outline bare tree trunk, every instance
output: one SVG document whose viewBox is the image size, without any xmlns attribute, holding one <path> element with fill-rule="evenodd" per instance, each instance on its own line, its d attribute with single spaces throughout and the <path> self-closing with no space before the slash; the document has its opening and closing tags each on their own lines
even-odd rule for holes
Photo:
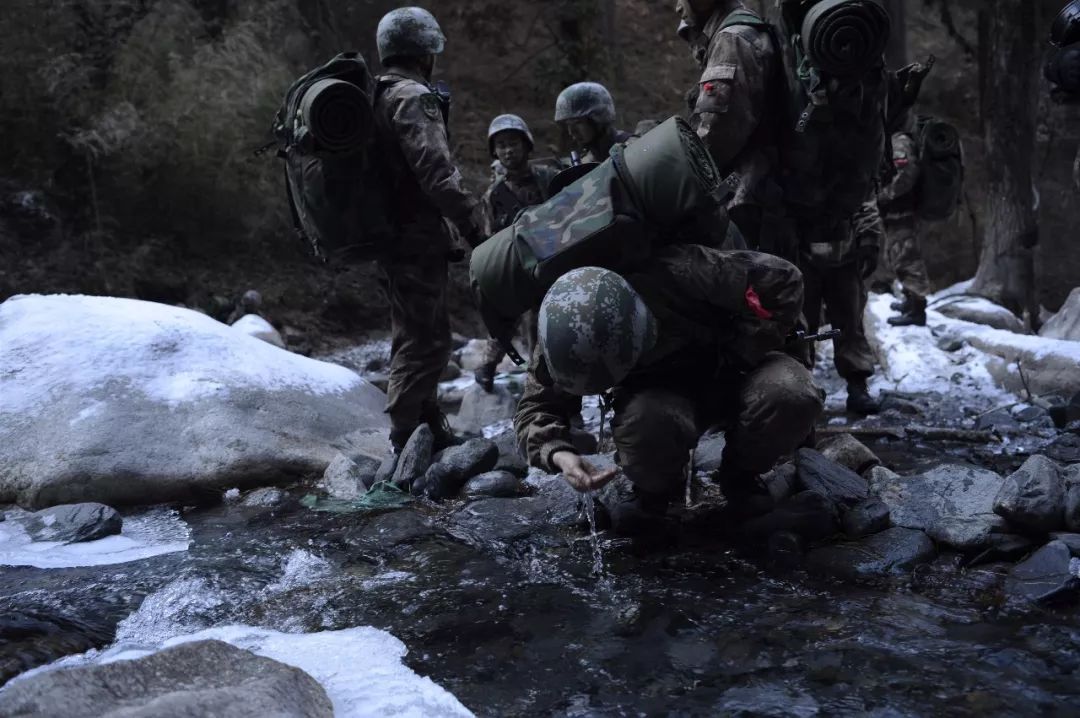
<svg viewBox="0 0 1080 718">
<path fill-rule="evenodd" d="M 1036 13 L 1029 0 L 987 0 L 988 7 L 980 12 L 981 43 L 982 115 L 986 151 L 989 158 L 988 221 L 980 261 L 972 291 L 1006 307 L 1019 315 L 1027 310 L 1037 323 L 1038 313 L 1034 291 L 1034 248 L 1038 240 L 1032 184 L 1032 156 L 1034 152 L 1036 95 L 1038 66 L 1036 46 Z"/>
<path fill-rule="evenodd" d="M 891 21 L 892 26 L 889 45 L 886 50 L 886 60 L 888 67 L 895 69 L 902 68 L 908 64 L 907 34 L 905 4 L 904 0 L 887 0 L 886 5 Z"/>
<path fill-rule="evenodd" d="M 603 0 L 601 9 L 602 15 L 602 25 L 605 43 L 608 49 L 608 59 L 613 68 L 615 80 L 621 83 L 624 74 L 621 59 L 620 40 L 617 29 L 617 5 L 615 0 Z"/>
</svg>

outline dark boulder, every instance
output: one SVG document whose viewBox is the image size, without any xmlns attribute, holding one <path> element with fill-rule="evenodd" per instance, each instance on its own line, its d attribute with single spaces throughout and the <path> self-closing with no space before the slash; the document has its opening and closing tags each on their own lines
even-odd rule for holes
<svg viewBox="0 0 1080 718">
<path fill-rule="evenodd" d="M 1048 533 L 1062 528 L 1064 524 L 1066 504 L 1065 488 L 1059 467 L 1044 456 L 1036 455 L 1030 457 L 1017 471 L 1007 477 L 994 502 L 994 511 L 1013 525 L 1024 530 L 1040 533 Z"/>
<path fill-rule="evenodd" d="M 499 458 L 499 450 L 495 443 L 486 439 L 474 439 L 457 446 L 449 447 L 437 455 L 421 481 L 412 486 L 413 493 L 423 493 L 435 500 L 446 499 L 457 495 L 468 480 L 473 477 L 494 470 Z"/>
<path fill-rule="evenodd" d="M 1080 560 L 1073 557 L 1069 547 L 1063 541 L 1052 541 L 1044 546 L 1026 560 L 1016 566 L 1010 571 L 1005 584 L 1005 594 L 1011 598 L 1031 602 L 1047 602 L 1063 598 L 1074 594 L 1080 586 L 1080 578 L 1077 574 Z"/>
<path fill-rule="evenodd" d="M 781 532 L 794 533 L 809 541 L 813 541 L 829 537 L 838 531 L 837 511 L 832 501 L 820 493 L 813 491 L 803 491 L 782 502 L 767 514 L 748 521 L 743 528 L 744 532 L 751 537 L 762 538 Z"/>
<path fill-rule="evenodd" d="M 872 497 L 854 507 L 843 512 L 841 518 L 841 525 L 846 536 L 851 539 L 857 539 L 883 531 L 889 528 L 891 524 L 889 508 L 879 499 Z"/>
<path fill-rule="evenodd" d="M 403 490 L 408 491 L 416 480 L 422 477 L 431 465 L 434 442 L 434 436 L 428 424 L 421 424 L 413 433 L 402 450 L 396 464 L 392 478 L 393 484 Z"/>
<path fill-rule="evenodd" d="M 467 499 L 491 498 L 512 498 L 521 496 L 526 493 L 526 489 L 520 478 L 509 472 L 496 470 L 479 475 L 469 479 L 462 490 Z"/>
<path fill-rule="evenodd" d="M 844 433 L 822 440 L 818 445 L 817 450 L 826 458 L 850 469 L 858 474 L 862 474 L 874 466 L 878 465 L 882 462 L 869 448 L 849 434 Z"/>
<path fill-rule="evenodd" d="M 869 487 L 866 480 L 850 469 L 827 458 L 815 449 L 799 449 L 796 456 L 797 476 L 800 487 L 805 490 L 818 492 L 839 506 L 854 507 L 869 497 Z"/>
<path fill-rule="evenodd" d="M 811 550 L 807 556 L 807 566 L 812 570 L 847 579 L 859 579 L 895 575 L 909 571 L 917 565 L 928 561 L 936 555 L 934 544 L 926 534 L 917 530 L 894 527 L 855 542 L 837 544 Z"/>
<path fill-rule="evenodd" d="M 92 541 L 120 533 L 122 528 L 122 518 L 113 508 L 98 503 L 81 503 L 54 506 L 34 513 L 23 519 L 23 526 L 34 541 L 73 543 Z"/>
</svg>

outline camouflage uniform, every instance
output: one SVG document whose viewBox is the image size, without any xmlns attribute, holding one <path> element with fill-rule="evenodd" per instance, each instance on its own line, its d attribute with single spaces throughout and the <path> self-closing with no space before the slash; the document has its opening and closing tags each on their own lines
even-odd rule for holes
<svg viewBox="0 0 1080 718">
<path fill-rule="evenodd" d="M 635 136 L 628 132 L 610 126 L 601 128 L 597 139 L 582 149 L 586 152 L 581 157 L 582 163 L 599 163 L 605 161 L 609 156 L 611 149 L 614 145 L 632 140 Z"/>
<path fill-rule="evenodd" d="M 822 407 L 821 396 L 806 368 L 781 352 L 801 308 L 802 282 L 797 268 L 784 260 L 752 252 L 724 252 L 696 245 L 673 245 L 657 251 L 639 271 L 624 276 L 655 317 L 657 328 L 647 348 L 628 375 L 613 388 L 614 416 L 612 427 L 619 465 L 639 490 L 653 495 L 669 495 L 680 488 L 688 455 L 705 430 L 719 423 L 727 429 L 724 472 L 760 474 L 770 469 L 779 457 L 794 450 L 808 435 Z M 535 355 L 515 421 L 518 438 L 531 463 L 550 472 L 559 470 L 551 462 L 554 453 L 574 450 L 570 433 L 570 414 L 580 409 L 580 399 L 541 383 L 536 368 L 540 357 Z"/>
<path fill-rule="evenodd" d="M 915 211 L 915 191 L 919 178 L 918 151 L 914 137 L 909 132 L 898 132 L 892 136 L 892 175 L 877 195 L 886 233 L 885 254 L 888 266 L 900 281 L 907 296 L 924 302 L 931 291 L 926 265 L 919 248 L 919 224 Z"/>
<path fill-rule="evenodd" d="M 393 443 L 401 446 L 419 423 L 440 423 L 443 417 L 436 401 L 437 383 L 446 366 L 452 349 L 447 306 L 448 260 L 454 243 L 444 218 L 454 222 L 462 233 L 473 241 L 479 236 L 478 204 L 465 188 L 462 177 L 451 158 L 444 105 L 422 76 L 393 66 L 379 81 L 380 90 L 375 107 L 395 200 L 392 210 L 397 235 L 392 252 L 380 260 L 381 282 L 391 302 L 392 343 L 387 412 L 391 417 Z"/>
<path fill-rule="evenodd" d="M 778 160 L 775 118 L 779 111 L 780 62 L 770 34 L 759 17 L 735 1 L 717 9 L 701 30 L 708 47 L 699 60 L 702 71 L 692 109 L 692 123 L 709 149 L 722 174 L 738 179 L 737 191 L 728 204 L 728 213 L 749 247 L 795 260 L 795 243 L 790 224 L 784 219 L 783 194 L 776 175 Z"/>
</svg>

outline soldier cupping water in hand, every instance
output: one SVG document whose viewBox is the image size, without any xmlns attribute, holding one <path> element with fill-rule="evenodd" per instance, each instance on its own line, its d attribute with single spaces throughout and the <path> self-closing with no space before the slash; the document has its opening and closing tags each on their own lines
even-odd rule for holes
<svg viewBox="0 0 1080 718">
<path fill-rule="evenodd" d="M 518 437 L 532 464 L 548 471 L 559 471 L 579 492 L 599 489 L 614 473 L 597 471 L 581 458 L 571 443 L 569 411 L 580 408 L 580 402 L 567 402 L 567 394 L 582 396 L 611 390 L 614 403 L 613 435 L 619 464 L 634 486 L 634 497 L 610 508 L 615 532 L 630 535 L 649 529 L 683 488 L 684 470 L 690 451 L 708 428 L 718 423 L 728 430 L 720 480 L 735 513 L 745 516 L 769 507 L 759 479 L 781 456 L 793 452 L 809 434 L 822 407 L 822 398 L 807 369 L 782 351 L 802 307 L 803 283 L 798 269 L 783 259 L 751 252 L 724 252 L 696 245 L 676 245 L 659 249 L 643 268 L 623 275 L 593 267 L 572 271 L 555 281 L 540 308 L 538 346 L 515 421 Z"/>
<path fill-rule="evenodd" d="M 555 121 L 566 130 L 574 149 L 582 152 L 582 162 L 604 162 L 614 144 L 628 141 L 634 136 L 614 127 L 616 112 L 613 97 L 603 85 L 593 82 L 581 82 L 568 87 L 556 98 Z"/>
<path fill-rule="evenodd" d="M 419 8 L 401 8 L 388 13 L 379 23 L 377 37 L 379 57 L 387 72 L 378 78 L 379 86 L 375 109 L 384 156 L 394 188 L 391 214 L 396 234 L 390 254 L 379 261 L 382 282 L 389 297 L 393 333 L 387 410 L 391 420 L 391 442 L 399 452 L 418 425 L 426 422 L 435 434 L 437 447 L 445 447 L 455 440 L 437 403 L 437 384 L 451 353 L 451 339 L 447 304 L 448 262 L 454 247 L 443 218 L 454 223 L 462 236 L 474 246 L 483 240 L 479 205 L 469 193 L 451 155 L 447 129 L 449 98 L 429 85 L 437 56 L 444 50 L 445 38 L 434 16 Z"/>
</svg>

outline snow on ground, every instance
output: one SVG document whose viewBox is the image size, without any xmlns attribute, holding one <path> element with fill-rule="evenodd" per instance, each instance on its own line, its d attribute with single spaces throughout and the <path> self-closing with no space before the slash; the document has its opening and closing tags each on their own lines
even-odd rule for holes
<svg viewBox="0 0 1080 718">
<path fill-rule="evenodd" d="M 0 414 L 31 411 L 56 392 L 82 392 L 112 383 L 120 390 L 136 388 L 153 398 L 174 404 L 225 392 L 232 388 L 298 389 L 318 394 L 348 391 L 364 380 L 347 369 L 294 354 L 238 332 L 206 315 L 183 308 L 137 300 L 106 297 L 56 295 L 21 295 L 0 304 L 0 354 L 6 363 L 0 374 Z M 6 379 L 19 382 L 20 392 L 2 391 Z"/>
<path fill-rule="evenodd" d="M 331 700 L 336 718 L 366 718 L 384 716 L 399 718 L 436 718 L 474 715 L 449 692 L 428 678 L 417 674 L 403 664 L 402 659 L 407 653 L 406 645 L 389 633 L 372 627 L 361 627 L 325 632 L 290 634 L 244 625 L 231 625 L 213 628 L 173 638 L 151 647 L 120 643 L 109 649 L 64 658 L 47 666 L 29 671 L 15 680 L 50 670 L 76 666 L 138 659 L 169 647 L 200 640 L 219 640 L 305 671 L 323 686 Z"/>
<path fill-rule="evenodd" d="M 28 513 L 18 509 L 5 512 L 7 520 L 0 522 L 0 565 L 13 566 L 29 566 L 46 569 L 119 564 L 174 552 L 186 551 L 190 544 L 190 530 L 175 510 L 157 509 L 140 515 L 125 517 L 121 534 L 94 541 L 70 544 L 55 542 L 34 542 L 18 524 L 18 518 Z"/>
</svg>

